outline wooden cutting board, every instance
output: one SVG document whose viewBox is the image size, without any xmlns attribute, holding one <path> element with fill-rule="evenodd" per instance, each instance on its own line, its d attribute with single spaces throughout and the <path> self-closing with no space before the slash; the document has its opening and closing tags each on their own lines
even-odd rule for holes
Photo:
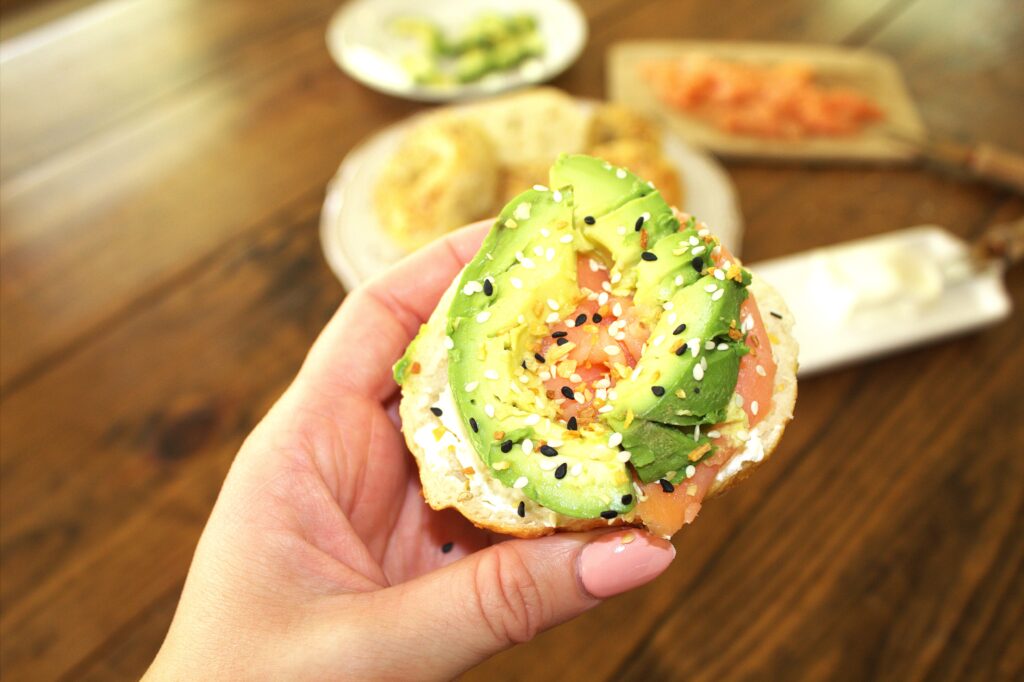
<svg viewBox="0 0 1024 682">
<path fill-rule="evenodd" d="M 925 137 L 925 129 L 897 66 L 891 58 L 874 51 L 812 44 L 692 41 L 638 41 L 618 43 L 611 48 L 608 57 L 608 89 L 611 100 L 635 107 L 654 115 L 685 140 L 724 157 L 816 161 L 906 162 L 915 157 L 913 146 L 892 138 L 892 132 L 918 142 Z M 722 131 L 710 124 L 661 102 L 647 82 L 640 75 L 639 68 L 644 62 L 677 58 L 696 52 L 726 60 L 768 65 L 784 62 L 801 62 L 813 68 L 818 82 L 824 85 L 850 87 L 874 100 L 885 112 L 885 119 L 865 128 L 858 134 L 840 137 L 812 137 L 796 140 L 782 140 L 739 135 Z"/>
</svg>

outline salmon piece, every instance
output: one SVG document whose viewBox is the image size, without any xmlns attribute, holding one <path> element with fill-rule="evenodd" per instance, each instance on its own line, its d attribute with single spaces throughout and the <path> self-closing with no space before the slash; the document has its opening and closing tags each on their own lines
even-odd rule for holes
<svg viewBox="0 0 1024 682">
<path fill-rule="evenodd" d="M 575 416 L 581 426 L 596 418 L 598 409 L 604 404 L 603 391 L 613 387 L 618 375 L 614 370 L 616 364 L 631 368 L 636 365 L 649 332 L 639 319 L 630 299 L 609 296 L 603 304 L 597 299 L 608 287 L 609 275 L 606 267 L 582 253 L 577 260 L 577 275 L 582 297 L 574 310 L 551 328 L 551 334 L 542 341 L 539 353 L 548 358 L 560 340 L 573 345 L 562 359 L 547 368 L 551 375 L 544 383 L 550 397 L 560 402 L 559 415 L 564 421 Z M 582 397 L 582 402 L 565 397 L 565 388 Z"/>
<path fill-rule="evenodd" d="M 767 67 L 715 59 L 702 55 L 689 55 L 683 59 L 653 62 L 641 65 L 640 76 L 647 80 L 659 98 L 667 104 L 704 120 L 723 131 L 748 136 L 785 139 L 797 139 L 810 136 L 840 136 L 856 134 L 867 124 L 884 118 L 884 112 L 869 98 L 849 88 L 829 88 L 818 84 L 813 70 L 807 64 L 787 63 Z"/>
<path fill-rule="evenodd" d="M 693 477 L 685 480 L 675 486 L 673 492 L 666 492 L 661 483 L 656 481 L 642 487 L 644 494 L 642 498 L 637 504 L 636 509 L 645 524 L 652 533 L 664 537 L 669 537 L 685 525 L 692 522 L 698 515 L 704 498 L 711 487 L 720 467 L 701 463 Z"/>
</svg>

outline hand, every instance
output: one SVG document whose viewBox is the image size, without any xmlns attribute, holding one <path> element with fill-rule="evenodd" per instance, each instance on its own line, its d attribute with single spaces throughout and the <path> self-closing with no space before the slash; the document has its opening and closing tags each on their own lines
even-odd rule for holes
<svg viewBox="0 0 1024 682">
<path fill-rule="evenodd" d="M 169 633 L 147 676 L 152 679 L 209 679 L 214 677 L 428 679 L 451 678 L 499 651 L 594 607 L 599 600 L 647 582 L 662 572 L 675 556 L 671 544 L 633 529 L 557 535 L 539 539 L 503 541 L 476 528 L 454 511 L 435 512 L 423 502 L 416 466 L 402 439 L 396 409 L 398 394 L 389 371 L 458 272 L 478 249 L 487 227 L 478 223 L 426 248 L 350 294 L 312 348 L 295 381 L 245 441 L 232 466 L 199 544 Z"/>
</svg>

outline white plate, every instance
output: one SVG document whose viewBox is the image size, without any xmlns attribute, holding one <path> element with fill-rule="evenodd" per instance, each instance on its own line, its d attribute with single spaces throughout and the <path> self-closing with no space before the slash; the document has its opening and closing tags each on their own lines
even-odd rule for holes
<svg viewBox="0 0 1024 682">
<path fill-rule="evenodd" d="M 776 287 L 794 314 L 801 377 L 993 324 L 1010 314 L 1011 302 L 1002 280 L 1002 268 L 994 265 L 978 272 L 967 266 L 969 246 L 938 226 L 920 226 L 750 265 L 757 275 Z"/>
<path fill-rule="evenodd" d="M 354 0 L 338 9 L 328 25 L 326 40 L 329 51 L 336 63 L 351 76 L 369 87 L 395 96 L 421 101 L 446 101 L 478 97 L 549 80 L 569 67 L 581 53 L 587 39 L 587 22 L 578 6 L 570 0 L 385 0 Z M 489 75 L 474 83 L 445 86 L 416 85 L 399 64 L 395 57 L 408 49 L 406 40 L 394 35 L 389 26 L 394 19 L 403 16 L 423 17 L 436 23 L 447 33 L 454 33 L 477 14 L 486 11 L 533 14 L 538 20 L 538 28 L 544 40 L 545 52 L 541 57 L 528 60 L 515 69 Z"/>
<path fill-rule="evenodd" d="M 328 186 L 320 224 L 322 247 L 328 264 L 348 291 L 398 260 L 407 253 L 387 235 L 380 224 L 373 200 L 373 192 L 382 171 L 412 127 L 418 124 L 421 115 L 412 117 L 382 130 L 351 150 Z M 711 157 L 687 145 L 677 138 L 665 135 L 664 155 L 675 165 L 685 186 L 684 210 L 704 221 L 733 253 L 740 254 L 742 235 L 742 220 L 734 187 L 726 171 Z M 580 106 L 586 108 L 592 105 L 581 101 Z"/>
</svg>

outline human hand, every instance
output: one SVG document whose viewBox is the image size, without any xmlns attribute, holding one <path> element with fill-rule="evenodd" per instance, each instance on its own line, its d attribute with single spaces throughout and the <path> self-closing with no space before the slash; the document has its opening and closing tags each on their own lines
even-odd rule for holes
<svg viewBox="0 0 1024 682">
<path fill-rule="evenodd" d="M 476 528 L 454 511 L 434 512 L 422 500 L 416 465 L 405 447 L 397 419 L 398 393 L 390 369 L 463 265 L 474 256 L 487 230 L 483 223 L 463 229 L 411 256 L 381 276 L 352 292 L 316 341 L 295 380 L 242 445 L 199 542 L 170 632 L 146 677 L 153 679 L 206 679 L 219 677 L 425 679 L 451 678 L 497 652 L 590 609 L 603 599 L 650 581 L 666 568 L 675 555 L 671 544 L 634 529 L 555 535 L 540 539 L 504 541 Z"/>
</svg>

